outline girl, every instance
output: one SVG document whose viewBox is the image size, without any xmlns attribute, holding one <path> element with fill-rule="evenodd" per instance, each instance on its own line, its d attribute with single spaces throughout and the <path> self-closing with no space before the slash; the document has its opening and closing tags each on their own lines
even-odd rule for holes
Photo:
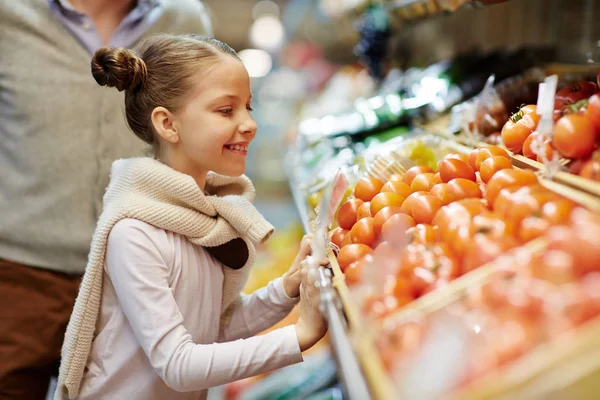
<svg viewBox="0 0 600 400">
<path fill-rule="evenodd" d="M 306 238 L 289 272 L 250 296 L 239 296 L 255 254 L 255 245 L 267 240 L 273 229 L 251 204 L 255 189 L 244 173 L 247 149 L 258 130 L 250 114 L 251 97 L 249 74 L 232 48 L 214 39 L 197 36 L 156 36 L 143 43 L 136 53 L 126 49 L 101 48 L 92 59 L 92 73 L 98 84 L 124 90 L 126 119 L 136 136 L 153 146 L 155 158 L 137 158 L 115 161 L 111 171 L 111 181 L 104 197 L 104 208 L 94 235 L 86 271 L 64 341 L 58 387 L 55 398 L 108 399 L 205 399 L 209 387 L 264 373 L 302 360 L 301 352 L 313 346 L 325 333 L 326 326 L 317 308 L 316 290 L 303 261 L 310 253 L 310 238 Z M 264 335 L 251 337 L 283 319 L 300 299 L 300 318 L 296 324 Z"/>
</svg>

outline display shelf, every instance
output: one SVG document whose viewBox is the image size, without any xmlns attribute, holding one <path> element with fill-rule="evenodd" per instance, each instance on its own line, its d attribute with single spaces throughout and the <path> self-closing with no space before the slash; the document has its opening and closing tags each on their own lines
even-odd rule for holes
<svg viewBox="0 0 600 400">
<path fill-rule="evenodd" d="M 347 317 L 342 310 L 339 294 L 335 288 L 336 282 L 329 269 L 322 266 L 319 270 L 320 274 L 320 291 L 321 309 L 329 325 L 329 337 L 335 358 L 340 379 L 345 389 L 348 398 L 354 400 L 370 400 L 371 396 L 348 334 L 348 324 Z M 301 219 L 302 224 L 305 232 L 311 232 L 307 208 L 307 204 L 294 180 L 290 178 L 290 190 Z"/>
</svg>

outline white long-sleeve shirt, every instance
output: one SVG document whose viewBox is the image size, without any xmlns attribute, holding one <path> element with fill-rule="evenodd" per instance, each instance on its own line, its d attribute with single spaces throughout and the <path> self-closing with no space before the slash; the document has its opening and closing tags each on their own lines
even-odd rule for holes
<svg viewBox="0 0 600 400">
<path fill-rule="evenodd" d="M 134 219 L 123 219 L 114 226 L 108 239 L 100 316 L 82 384 L 80 399 L 169 399 L 176 400 L 205 399 L 208 388 L 270 371 L 301 361 L 302 357 L 293 325 L 264 335 L 252 337 L 284 318 L 299 300 L 287 297 L 280 279 L 275 280 L 266 287 L 244 297 L 242 303 L 234 312 L 227 330 L 219 337 L 223 275 L 222 265 L 201 247 L 190 243 L 184 236 L 163 230 Z"/>
</svg>

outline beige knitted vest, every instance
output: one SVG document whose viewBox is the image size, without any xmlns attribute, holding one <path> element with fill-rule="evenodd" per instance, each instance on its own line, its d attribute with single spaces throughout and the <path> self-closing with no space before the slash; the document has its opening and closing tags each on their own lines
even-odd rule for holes
<svg viewBox="0 0 600 400">
<path fill-rule="evenodd" d="M 224 267 L 222 325 L 228 323 L 228 311 L 237 300 L 246 280 L 255 255 L 255 245 L 265 241 L 273 231 L 273 227 L 261 216 L 251 203 L 254 199 L 254 189 L 248 177 L 231 178 L 215 174 L 208 174 L 205 191 L 210 195 L 205 195 L 191 176 L 180 173 L 157 161 L 149 158 L 134 158 L 115 161 L 111 170 L 111 180 L 104 198 L 104 208 L 93 237 L 87 266 L 62 347 L 62 357 L 55 399 L 77 398 L 92 342 L 100 307 L 107 238 L 113 226 L 120 220 L 126 218 L 135 218 L 160 228 L 186 236 L 192 243 L 203 246 L 225 264 L 239 269 Z M 231 261 L 232 252 L 243 257 L 242 263 Z"/>
</svg>

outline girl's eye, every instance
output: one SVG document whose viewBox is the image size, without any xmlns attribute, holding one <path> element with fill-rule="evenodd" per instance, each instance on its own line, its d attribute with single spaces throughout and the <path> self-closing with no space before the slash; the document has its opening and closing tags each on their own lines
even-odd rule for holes
<svg viewBox="0 0 600 400">
<path fill-rule="evenodd" d="M 225 115 L 228 115 L 232 113 L 233 109 L 232 108 L 229 108 L 225 109 L 219 110 L 219 112 Z"/>
</svg>

